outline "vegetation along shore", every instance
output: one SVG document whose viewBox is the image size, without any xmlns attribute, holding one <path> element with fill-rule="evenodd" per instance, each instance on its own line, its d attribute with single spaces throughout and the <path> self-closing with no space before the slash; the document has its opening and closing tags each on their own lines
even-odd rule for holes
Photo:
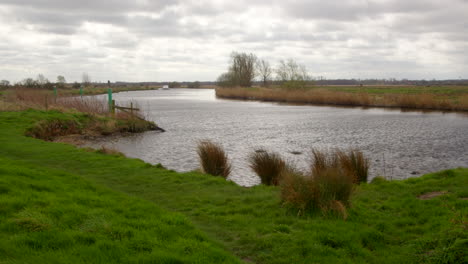
<svg viewBox="0 0 468 264">
<path fill-rule="evenodd" d="M 315 83 L 327 83 L 320 77 L 312 78 L 305 65 L 300 64 L 293 59 L 281 60 L 274 69 L 266 59 L 260 59 L 254 54 L 232 52 L 230 59 L 230 64 L 227 71 L 219 76 L 218 81 L 220 88 L 216 88 L 216 95 L 220 98 L 248 100 L 254 100 L 298 104 L 330 105 L 349 106 L 379 107 L 426 110 L 457 111 L 468 111 L 468 85 L 463 85 L 399 85 L 365 85 L 361 84 L 344 86 L 320 85 Z M 258 78 L 261 82 L 253 82 Z M 369 83 L 368 79 L 362 82 Z"/>
<path fill-rule="evenodd" d="M 278 87 L 220 88 L 216 88 L 216 96 L 220 98 L 247 100 L 254 100 L 298 104 L 327 105 L 348 106 L 379 107 L 423 110 L 462 111 L 468 111 L 468 86 L 440 87 L 398 86 L 366 86 L 362 87 L 358 86 L 310 86 L 306 88 L 296 89 Z"/>
<path fill-rule="evenodd" d="M 37 123 L 51 118 L 63 120 L 80 120 L 85 117 L 69 111 L 31 109 L 27 110 L 0 112 L 0 202 L 1 262 L 54 262 L 93 263 L 119 262 L 132 263 L 237 263 L 245 262 L 270 263 L 466 263 L 468 200 L 468 169 L 461 168 L 440 172 L 402 181 L 386 181 L 380 178 L 371 183 L 356 184 L 348 205 L 346 218 L 312 211 L 300 213 L 283 202 L 281 187 L 261 185 L 250 188 L 244 188 L 224 179 L 195 172 L 179 173 L 116 154 L 104 154 L 110 152 L 80 149 L 68 144 L 49 142 L 28 136 Z"/>
</svg>

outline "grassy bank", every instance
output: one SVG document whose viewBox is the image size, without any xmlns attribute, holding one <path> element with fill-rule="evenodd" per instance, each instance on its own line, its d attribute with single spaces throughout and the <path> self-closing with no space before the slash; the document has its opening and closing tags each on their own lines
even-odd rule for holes
<svg viewBox="0 0 468 264">
<path fill-rule="evenodd" d="M 11 250 L 0 251 L 1 261 L 25 260 L 30 252 L 43 258 L 49 254 L 56 254 L 64 257 L 75 250 L 80 241 L 72 235 L 84 224 L 73 225 L 89 218 L 66 213 L 79 206 L 78 211 L 108 210 L 99 202 L 103 200 L 109 203 L 109 219 L 124 222 L 110 226 L 120 227 L 115 244 L 126 254 L 120 260 L 138 256 L 137 252 L 133 251 L 124 224 L 132 226 L 132 239 L 146 236 L 159 238 L 158 232 L 177 238 L 180 234 L 184 239 L 169 245 L 175 246 L 172 257 L 196 262 L 199 253 L 206 257 L 199 262 L 218 263 L 218 259 L 233 260 L 220 250 L 216 243 L 245 261 L 259 263 L 458 263 L 467 260 L 466 249 L 468 241 L 467 228 L 468 206 L 468 169 L 457 169 L 431 174 L 415 179 L 389 182 L 383 181 L 358 186 L 346 221 L 335 218 L 318 215 L 297 216 L 297 212 L 281 205 L 278 187 L 257 186 L 252 188 L 243 188 L 223 179 L 197 173 L 178 173 L 151 166 L 139 160 L 87 151 L 66 144 L 52 143 L 24 136 L 25 131 L 36 121 L 47 118 L 48 112 L 31 110 L 26 112 L 0 112 L 0 157 L 3 161 L 0 166 L 2 184 L 1 201 L 18 200 L 18 205 L 2 206 L 0 217 L 9 221 L 2 221 L 2 237 L 8 237 L 8 242 L 15 239 L 34 240 L 52 232 L 56 236 L 67 236 L 63 247 L 31 247 L 33 241 L 17 248 L 14 255 L 4 255 Z M 142 212 L 134 214 L 151 226 L 157 206 L 176 213 L 159 210 L 156 218 L 182 218 L 181 223 L 186 229 L 193 225 L 204 232 L 206 236 L 194 230 L 185 237 L 185 233 L 154 231 L 154 235 L 148 235 L 146 229 L 131 221 L 120 219 L 129 212 Z M 27 215 L 41 223 L 53 223 L 53 229 L 38 231 L 23 231 L 15 219 Z M 156 254 L 166 250 L 155 243 L 140 242 Z M 195 240 L 197 233 L 202 239 L 207 247 L 185 247 Z M 85 234 L 93 237 L 99 246 L 106 235 L 99 233 Z M 131 210 L 124 202 L 142 204 L 139 210 Z M 53 195 L 55 201 L 35 202 Z M 107 197 L 94 200 L 93 191 Z M 2 248 L 10 249 L 15 245 L 3 242 Z M 27 208 L 38 211 L 30 214 L 20 212 Z M 428 193 L 438 191 L 444 195 L 431 197 Z M 37 171 L 31 181 L 27 177 L 32 171 Z M 56 225 L 58 216 L 64 216 L 64 220 Z M 96 254 L 94 259 L 107 257 Z M 79 193 L 80 189 L 85 189 L 85 194 Z M 76 192 L 68 191 L 75 186 Z"/>
<path fill-rule="evenodd" d="M 303 89 L 263 88 L 220 88 L 216 89 L 216 95 L 221 98 L 248 100 L 254 100 L 301 104 L 334 105 L 351 106 L 381 107 L 426 110 L 459 111 L 468 111 L 468 87 L 462 86 L 434 87 L 404 86 L 366 86 L 362 87 L 352 86 L 323 86 L 319 87 L 311 87 Z"/>
<path fill-rule="evenodd" d="M 34 89 L 15 89 L 7 91 L 0 96 L 0 111 L 24 111 L 28 109 L 44 110 L 48 111 L 48 115 L 42 120 L 36 122 L 28 129 L 27 134 L 34 137 L 50 141 L 59 140 L 78 140 L 92 137 L 103 136 L 119 133 L 137 133 L 152 130 L 165 131 L 156 125 L 153 121 L 147 120 L 140 112 L 134 111 L 131 112 L 115 110 L 110 113 L 108 104 L 106 101 L 90 97 L 84 98 L 73 96 L 59 96 L 55 97 L 51 91 Z M 67 115 L 59 114 L 63 112 Z"/>
<path fill-rule="evenodd" d="M 159 86 L 137 85 L 131 85 L 127 86 L 111 86 L 113 93 L 131 91 L 139 91 L 152 90 L 156 90 L 160 88 Z M 107 94 L 108 92 L 109 87 L 102 85 L 104 86 L 89 87 L 83 88 L 83 95 L 88 95 Z M 70 89 L 60 89 L 59 88 L 58 93 L 62 95 L 80 95 L 80 89 L 72 88 L 68 88 Z"/>
<path fill-rule="evenodd" d="M 163 210 L 153 203 L 116 192 L 92 183 L 75 174 L 38 165 L 2 156 L 0 158 L 0 232 L 0 263 L 219 263 L 240 263 L 235 258 L 211 241 L 191 224 L 184 215 Z"/>
</svg>

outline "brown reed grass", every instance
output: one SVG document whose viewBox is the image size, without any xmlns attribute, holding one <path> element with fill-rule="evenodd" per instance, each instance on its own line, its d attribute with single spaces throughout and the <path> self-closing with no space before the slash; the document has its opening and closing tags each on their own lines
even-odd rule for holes
<svg viewBox="0 0 468 264">
<path fill-rule="evenodd" d="M 338 168 L 319 170 L 319 172 L 313 176 L 304 174 L 295 169 L 289 169 L 283 170 L 280 188 L 282 201 L 287 205 L 298 210 L 298 214 L 304 214 L 308 212 L 320 212 L 324 215 L 335 215 L 345 219 L 347 216 L 346 207 L 350 206 L 350 200 L 354 189 L 353 178 L 349 177 L 348 175 Z"/>
<path fill-rule="evenodd" d="M 346 173 L 351 175 L 354 179 L 354 183 L 358 184 L 363 182 L 366 183 L 368 178 L 368 173 L 370 165 L 369 159 L 364 156 L 363 152 L 355 149 L 352 149 L 346 152 L 338 150 L 336 154 L 339 160 L 340 166 L 344 169 Z"/>
<path fill-rule="evenodd" d="M 468 95 L 461 95 L 454 98 L 447 95 L 442 95 L 425 93 L 415 94 L 371 94 L 363 92 L 354 93 L 338 91 L 334 91 L 321 88 L 307 89 L 299 89 L 295 90 L 278 88 L 258 88 L 254 89 L 234 88 L 216 88 L 216 97 L 245 100 L 254 100 L 278 102 L 297 104 L 337 105 L 342 106 L 357 106 L 380 107 L 401 108 L 431 110 L 456 111 L 468 111 Z"/>
<path fill-rule="evenodd" d="M 228 157 L 221 145 L 212 142 L 208 140 L 204 140 L 199 142 L 197 148 L 197 153 L 199 157 L 201 168 L 204 173 L 216 176 L 221 176 L 227 178 L 231 171 L 231 165 L 228 159 Z"/>
<path fill-rule="evenodd" d="M 278 153 L 263 151 L 254 151 L 249 157 L 250 168 L 260 177 L 262 184 L 269 185 L 279 185 L 280 180 L 280 176 L 282 172 L 285 168 L 286 164 Z"/>
<path fill-rule="evenodd" d="M 309 170 L 307 175 L 290 166 L 286 165 L 281 174 L 281 197 L 284 203 L 289 205 L 294 208 L 298 209 L 300 214 L 309 211 L 319 211 L 325 215 L 334 215 L 344 219 L 347 217 L 346 207 L 350 207 L 350 201 L 356 183 L 367 181 L 369 164 L 368 160 L 360 150 L 350 150 L 347 152 L 340 150 L 325 151 L 316 149 L 312 149 Z"/>
</svg>

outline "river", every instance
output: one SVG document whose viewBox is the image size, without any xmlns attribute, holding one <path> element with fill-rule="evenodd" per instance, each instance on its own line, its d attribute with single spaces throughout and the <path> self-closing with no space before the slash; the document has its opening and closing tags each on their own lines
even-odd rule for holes
<svg viewBox="0 0 468 264">
<path fill-rule="evenodd" d="M 150 132 L 123 137 L 113 137 L 94 142 L 89 145 L 96 147 L 103 145 L 117 149 L 130 157 L 138 158 L 153 164 L 160 163 L 169 169 L 183 172 L 197 169 L 199 165 L 196 149 L 197 141 L 205 139 L 210 139 L 223 145 L 233 163 L 233 169 L 230 179 L 240 185 L 249 187 L 260 183 L 259 179 L 249 168 L 247 160 L 248 155 L 257 149 L 264 149 L 278 152 L 286 159 L 304 170 L 310 157 L 310 148 L 360 148 L 371 160 L 370 178 L 380 175 L 393 179 L 402 179 L 444 169 L 468 166 L 468 118 L 467 114 L 434 112 L 428 113 L 381 109 L 344 108 L 321 106 L 299 106 L 260 102 L 217 99 L 213 89 L 172 89 L 161 90 L 124 92 L 113 94 L 118 106 L 133 101 L 141 108 L 145 116 L 166 130 L 166 133 Z"/>
</svg>

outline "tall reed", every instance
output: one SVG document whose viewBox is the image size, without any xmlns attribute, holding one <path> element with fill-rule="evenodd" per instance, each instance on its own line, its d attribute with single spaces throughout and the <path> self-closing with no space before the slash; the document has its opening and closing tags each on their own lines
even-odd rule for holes
<svg viewBox="0 0 468 264">
<path fill-rule="evenodd" d="M 278 153 L 263 151 L 256 151 L 249 156 L 250 168 L 260 177 L 262 184 L 269 185 L 278 185 L 280 181 L 280 176 L 282 172 L 285 168 L 286 164 Z"/>
<path fill-rule="evenodd" d="M 340 163 L 345 172 L 349 174 L 353 177 L 355 183 L 359 184 L 363 182 L 366 183 L 368 178 L 368 172 L 370 164 L 369 159 L 365 157 L 361 150 L 352 149 L 347 152 L 343 151 L 337 151 L 337 155 Z"/>
<path fill-rule="evenodd" d="M 281 180 L 281 196 L 284 203 L 299 210 L 299 214 L 308 211 L 319 211 L 325 214 L 331 214 L 339 216 L 343 218 L 347 217 L 346 207 L 350 207 L 350 200 L 354 190 L 354 185 L 359 182 L 359 179 L 367 179 L 368 161 L 361 152 L 357 150 L 353 150 L 346 152 L 340 150 L 326 151 L 316 149 L 312 149 L 312 153 L 309 168 L 309 173 L 305 174 L 300 172 L 296 169 L 288 167 L 282 171 Z"/>
<path fill-rule="evenodd" d="M 202 170 L 205 173 L 216 176 L 221 176 L 227 178 L 231 171 L 231 165 L 226 154 L 221 145 L 212 142 L 208 140 L 198 142 L 197 150 Z"/>
<path fill-rule="evenodd" d="M 428 93 L 412 94 L 394 94 L 390 93 L 378 94 L 372 94 L 364 92 L 350 92 L 327 90 L 326 88 L 298 89 L 294 90 L 279 88 L 260 88 L 256 89 L 234 88 L 216 88 L 216 96 L 223 98 L 239 99 L 244 100 L 255 100 L 281 102 L 297 104 L 337 105 L 342 106 L 359 106 L 382 107 L 436 110 L 461 111 L 468 111 L 468 95 L 461 95 L 455 98 L 448 95 L 432 94 Z"/>
</svg>

